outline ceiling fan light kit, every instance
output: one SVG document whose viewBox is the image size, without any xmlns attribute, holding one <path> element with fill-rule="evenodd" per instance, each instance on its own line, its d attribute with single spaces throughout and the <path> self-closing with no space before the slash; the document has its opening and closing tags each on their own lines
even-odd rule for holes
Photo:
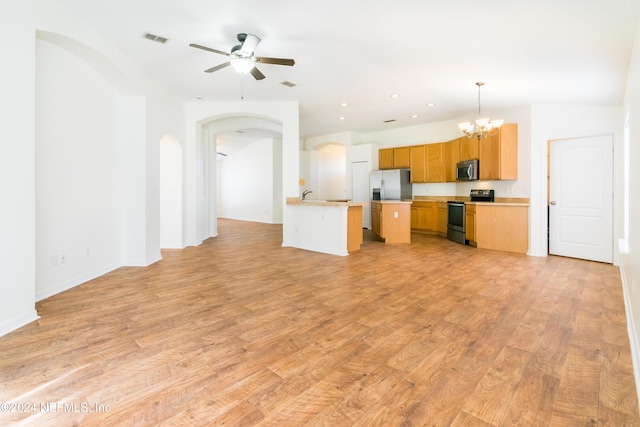
<svg viewBox="0 0 640 427">
<path fill-rule="evenodd" d="M 279 58 L 261 57 L 255 56 L 254 52 L 261 39 L 254 35 L 246 33 L 238 33 L 237 38 L 241 44 L 234 46 L 229 53 L 193 43 L 188 46 L 227 56 L 231 59 L 228 61 L 204 71 L 210 73 L 220 70 L 230 65 L 238 74 L 251 74 L 257 81 L 265 78 L 264 74 L 258 70 L 255 64 L 258 63 L 292 66 L 296 63 L 293 59 Z"/>
<path fill-rule="evenodd" d="M 231 65 L 236 72 L 240 74 L 247 74 L 251 72 L 252 68 L 254 68 L 254 63 L 248 59 L 242 58 L 238 58 L 230 60 Z"/>
<path fill-rule="evenodd" d="M 498 129 L 503 123 L 503 119 L 496 119 L 492 120 L 488 118 L 481 118 L 481 105 L 480 90 L 484 83 L 482 82 L 477 82 L 478 90 L 478 119 L 475 120 L 475 123 L 469 122 L 463 122 L 458 124 L 459 129 L 470 139 L 475 136 L 479 141 L 487 135 L 492 136 L 496 134 Z"/>
</svg>

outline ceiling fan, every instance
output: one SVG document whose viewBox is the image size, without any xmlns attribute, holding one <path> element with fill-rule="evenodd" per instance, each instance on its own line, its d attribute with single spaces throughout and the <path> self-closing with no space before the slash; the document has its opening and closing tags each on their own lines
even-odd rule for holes
<svg viewBox="0 0 640 427">
<path fill-rule="evenodd" d="M 257 81 L 266 78 L 255 65 L 257 63 L 271 64 L 293 66 L 296 62 L 292 59 L 263 57 L 255 56 L 254 51 L 261 39 L 255 35 L 244 33 L 238 33 L 237 38 L 241 44 L 234 46 L 229 53 L 197 44 L 193 43 L 188 46 L 227 56 L 231 59 L 226 62 L 204 71 L 210 73 L 217 71 L 231 65 L 239 74 L 246 74 L 250 73 Z"/>
</svg>

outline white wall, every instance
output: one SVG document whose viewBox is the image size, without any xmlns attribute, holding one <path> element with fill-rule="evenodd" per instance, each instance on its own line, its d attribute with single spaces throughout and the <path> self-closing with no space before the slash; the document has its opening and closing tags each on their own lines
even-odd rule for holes
<svg viewBox="0 0 640 427">
<path fill-rule="evenodd" d="M 162 248 L 183 248 L 182 237 L 182 198 L 183 192 L 182 167 L 183 161 L 182 148 L 177 140 L 167 135 L 163 137 L 160 143 L 160 201 L 161 229 L 160 244 Z"/>
<path fill-rule="evenodd" d="M 242 149 L 229 154 L 226 158 L 218 162 L 220 169 L 219 196 L 220 204 L 219 208 L 220 216 L 226 218 L 267 223 L 282 223 L 281 193 L 282 189 L 277 187 L 281 180 L 275 181 L 274 177 L 282 174 L 282 170 L 275 168 L 282 163 L 276 160 L 282 156 L 281 147 L 272 137 L 255 141 Z"/>
<path fill-rule="evenodd" d="M 120 148 L 116 143 L 120 103 L 118 94 L 108 82 L 85 62 L 66 51 L 46 41 L 37 40 L 36 97 L 36 240 L 37 256 L 36 299 L 41 299 L 121 265 L 122 253 L 120 234 L 122 225 L 120 192 L 119 168 Z"/>
<path fill-rule="evenodd" d="M 629 157 L 628 165 L 634 165 L 629 168 L 629 180 L 626 184 L 629 196 L 628 206 L 622 210 L 629 219 L 629 228 L 622 240 L 623 252 L 621 256 L 620 268 L 622 276 L 626 307 L 627 319 L 636 380 L 636 386 L 640 395 L 640 249 L 640 169 L 636 165 L 640 163 L 640 21 L 639 23 L 633 48 L 633 54 L 628 73 L 624 104 L 625 116 L 628 115 Z"/>
<path fill-rule="evenodd" d="M 2 197 L 0 219 L 0 336 L 37 318 L 35 307 L 35 164 L 35 31 L 29 14 L 19 0 L 4 1 L 0 21 L 0 50 L 2 57 L 0 64 L 0 139 L 0 193 Z"/>
<path fill-rule="evenodd" d="M 3 2 L 0 20 L 0 48 L 4 55 L 0 68 L 0 144 L 0 190 L 5 208 L 0 215 L 1 250 L 0 259 L 0 336 L 36 318 L 35 300 L 74 285 L 121 265 L 146 265 L 160 258 L 159 159 L 160 141 L 163 135 L 173 135 L 179 140 L 184 133 L 183 105 L 175 100 L 166 88 L 90 28 L 65 13 L 55 0 L 33 0 L 28 2 L 10 0 Z"/>
</svg>

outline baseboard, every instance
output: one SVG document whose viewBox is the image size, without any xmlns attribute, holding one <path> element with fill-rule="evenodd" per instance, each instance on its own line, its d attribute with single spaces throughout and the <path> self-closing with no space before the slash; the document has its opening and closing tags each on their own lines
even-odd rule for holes
<svg viewBox="0 0 640 427">
<path fill-rule="evenodd" d="M 40 318 L 39 317 L 35 309 L 34 309 L 13 318 L 0 324 L 0 337 L 14 331 L 19 328 L 28 324 Z"/>
<path fill-rule="evenodd" d="M 631 302 L 630 289 L 624 270 L 624 263 L 620 263 L 619 268 L 622 282 L 624 302 L 627 325 L 627 330 L 630 344 L 631 356 L 637 395 L 640 395 L 640 343 L 638 337 L 638 332 L 636 329 Z"/>
<path fill-rule="evenodd" d="M 37 302 L 74 287 L 101 276 L 120 267 L 116 265 L 112 265 L 73 279 L 52 287 L 43 290 L 37 291 L 35 296 Z"/>
</svg>

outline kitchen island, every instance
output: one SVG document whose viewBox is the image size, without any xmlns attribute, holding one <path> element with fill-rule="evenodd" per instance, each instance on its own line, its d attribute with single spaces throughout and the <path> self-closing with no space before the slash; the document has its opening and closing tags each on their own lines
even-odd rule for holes
<svg viewBox="0 0 640 427">
<path fill-rule="evenodd" d="M 288 245 L 297 248 L 334 255 L 345 256 L 351 252 L 359 250 L 363 240 L 362 213 L 363 203 L 357 203 L 346 200 L 302 200 L 296 197 L 286 198 L 286 204 L 293 207 L 295 230 L 292 240 Z"/>
<path fill-rule="evenodd" d="M 386 243 L 411 243 L 411 209 L 412 201 L 388 200 L 381 201 L 375 200 L 371 202 L 372 232 L 380 238 Z"/>
</svg>

